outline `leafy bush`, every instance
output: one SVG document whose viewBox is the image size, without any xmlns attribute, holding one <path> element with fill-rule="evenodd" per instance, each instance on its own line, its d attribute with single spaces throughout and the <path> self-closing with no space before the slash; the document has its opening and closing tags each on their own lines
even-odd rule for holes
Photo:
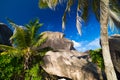
<svg viewBox="0 0 120 80">
<path fill-rule="evenodd" d="M 16 24 L 12 21 L 9 18 L 8 20 L 14 29 L 14 32 L 11 38 L 10 38 L 12 45 L 13 46 L 9 46 L 0 44 L 0 50 L 2 50 L 2 52 L 0 54 L 0 80 L 31 80 L 43 80 L 43 78 L 42 73 L 44 72 L 41 66 L 43 63 L 42 59 L 48 49 L 47 50 L 45 49 L 39 50 L 39 47 L 45 42 L 47 38 L 42 36 L 45 34 L 42 34 L 38 33 L 39 28 L 42 26 L 41 22 L 40 24 L 38 19 L 36 19 L 34 20 L 29 22 L 29 24 L 26 24 L 25 27 L 22 27 Z"/>
<path fill-rule="evenodd" d="M 43 76 L 43 72 L 44 74 L 45 72 L 41 67 L 42 64 L 43 66 L 43 62 L 42 59 L 45 54 L 48 50 L 45 49 L 43 50 L 36 55 L 31 55 L 29 62 L 30 62 L 29 67 L 29 69 L 24 71 L 24 58 L 25 57 L 21 56 L 14 57 L 7 54 L 5 55 L 0 55 L 0 80 L 16 80 L 20 79 L 19 80 L 23 79 L 28 80 L 43 80 L 45 76 Z"/>
<path fill-rule="evenodd" d="M 92 62 L 97 64 L 101 69 L 104 69 L 104 61 L 102 55 L 102 49 L 98 49 L 96 50 L 90 50 L 90 56 L 92 60 Z"/>
<path fill-rule="evenodd" d="M 3 80 L 11 80 L 14 76 L 14 78 L 18 77 L 17 78 L 21 76 L 23 69 L 23 65 L 22 64 L 23 62 L 22 57 L 12 57 L 8 55 L 0 55 L 0 79 Z"/>
</svg>

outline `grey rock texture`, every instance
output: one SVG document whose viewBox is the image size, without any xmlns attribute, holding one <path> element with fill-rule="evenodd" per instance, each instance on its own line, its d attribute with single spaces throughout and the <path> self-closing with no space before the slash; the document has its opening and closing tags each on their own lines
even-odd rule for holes
<svg viewBox="0 0 120 80">
<path fill-rule="evenodd" d="M 54 75 L 65 77 L 69 78 L 73 80 L 99 80 L 99 77 L 96 66 L 92 63 L 87 60 L 87 55 L 83 53 L 79 53 L 79 52 L 73 50 L 69 51 L 65 50 L 60 50 L 62 51 L 55 52 L 51 51 L 47 52 L 45 57 L 44 58 L 44 63 L 45 63 L 43 67 L 44 70 L 48 73 Z"/>
<path fill-rule="evenodd" d="M 116 34 L 110 37 L 109 38 L 109 43 L 111 56 L 115 69 L 119 72 L 118 75 L 119 73 L 119 77 L 120 79 L 120 35 L 118 34 Z"/>
<path fill-rule="evenodd" d="M 72 41 L 69 40 L 64 38 L 63 34 L 58 32 L 45 32 L 45 33 L 48 38 L 48 39 L 42 46 L 42 48 L 46 47 L 50 47 L 54 49 L 56 51 L 48 51 L 45 56 L 44 59 L 44 65 L 42 66 L 44 70 L 48 73 L 52 75 L 60 76 L 61 77 L 65 77 L 69 78 L 73 80 L 99 80 L 99 76 L 98 74 L 96 65 L 90 62 L 89 59 L 88 54 L 86 53 L 82 53 L 78 52 L 75 50 L 74 50 Z"/>
<path fill-rule="evenodd" d="M 65 50 L 70 50 L 74 49 L 73 46 L 73 42 L 65 38 L 64 39 L 64 34 L 59 32 L 54 32 L 46 31 L 48 32 L 44 32 L 44 37 L 47 37 L 47 39 L 45 43 L 40 46 L 40 48 L 50 47 L 54 50 L 64 49 Z"/>
<path fill-rule="evenodd" d="M 2 23 L 0 23 L 0 44 L 9 45 L 11 45 L 9 39 L 12 35 L 12 31 L 7 27 L 8 26 Z"/>
</svg>

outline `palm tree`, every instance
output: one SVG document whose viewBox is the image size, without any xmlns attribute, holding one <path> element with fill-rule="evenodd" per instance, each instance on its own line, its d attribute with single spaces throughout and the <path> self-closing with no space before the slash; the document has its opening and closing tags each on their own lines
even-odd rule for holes
<svg viewBox="0 0 120 80">
<path fill-rule="evenodd" d="M 116 75 L 115 73 L 113 64 L 111 59 L 109 47 L 108 40 L 108 30 L 107 32 L 108 26 L 108 22 L 109 20 L 110 26 L 113 26 L 113 24 L 117 25 L 116 27 L 120 25 L 119 22 L 120 24 L 120 15 L 117 13 L 120 13 L 119 8 L 120 10 L 120 6 L 116 4 L 118 0 L 92 0 L 93 11 L 94 11 L 98 20 L 100 20 L 101 28 L 101 39 L 102 51 L 104 60 L 105 68 L 106 75 L 108 80 L 117 80 Z M 86 22 L 87 18 L 88 8 L 89 6 L 88 5 L 91 0 L 78 0 L 78 3 L 76 15 L 76 26 L 79 34 L 81 34 L 81 21 L 85 20 Z M 48 7 L 52 9 L 55 9 L 56 5 L 65 1 L 67 1 L 67 3 L 65 11 L 62 18 L 62 29 L 64 29 L 66 20 L 66 13 L 69 12 L 70 12 L 70 7 L 73 5 L 74 1 L 75 0 L 39 0 L 39 6 L 40 8 L 44 8 Z M 83 15 L 79 15 L 79 11 L 81 14 Z"/>
<path fill-rule="evenodd" d="M 41 44 L 45 42 L 46 38 L 41 36 L 43 36 L 43 34 L 38 34 L 38 32 L 39 28 L 43 25 L 41 24 L 40 24 L 38 19 L 35 20 L 30 22 L 29 24 L 25 25 L 25 27 L 21 26 L 19 26 L 14 23 L 10 20 L 8 18 L 8 20 L 13 27 L 14 28 L 14 32 L 12 37 L 10 39 L 12 46 L 1 45 L 0 43 L 0 50 L 4 51 L 1 53 L 0 54 L 0 55 L 4 55 L 6 54 L 12 56 L 23 56 L 24 58 L 24 63 L 23 61 L 24 65 L 24 71 L 29 70 L 30 68 L 30 63 L 31 59 L 30 61 L 32 55 L 38 55 L 36 54 L 40 53 L 38 48 Z M 41 58 L 43 56 L 42 52 L 41 54 Z M 25 77 L 25 74 L 24 75 Z"/>
<path fill-rule="evenodd" d="M 100 3 L 100 8 L 101 12 L 100 10 L 100 16 L 101 30 L 101 40 L 102 50 L 105 67 L 105 70 L 107 77 L 108 80 L 117 80 L 117 79 L 114 68 L 111 58 L 110 53 L 109 47 L 108 36 L 108 30 L 107 32 L 108 28 L 108 24 L 109 12 L 109 0 L 101 0 Z"/>
</svg>

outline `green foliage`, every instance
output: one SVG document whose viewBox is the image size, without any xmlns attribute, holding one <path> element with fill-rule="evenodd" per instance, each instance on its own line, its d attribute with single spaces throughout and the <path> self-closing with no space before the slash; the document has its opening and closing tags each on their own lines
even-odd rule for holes
<svg viewBox="0 0 120 80">
<path fill-rule="evenodd" d="M 49 8 L 53 9 L 58 5 L 59 1 L 57 0 L 39 0 L 39 4 L 38 2 L 39 8 L 45 8 L 49 7 Z"/>
<path fill-rule="evenodd" d="M 90 56 L 92 60 L 92 62 L 96 64 L 102 69 L 104 69 L 104 61 L 102 55 L 102 49 L 98 49 L 96 50 L 90 50 Z"/>
<path fill-rule="evenodd" d="M 37 64 L 35 65 L 31 68 L 32 69 L 26 70 L 25 79 L 26 80 L 41 80 L 42 78 L 43 77 L 39 75 L 40 69 L 39 70 L 39 65 Z"/>
<path fill-rule="evenodd" d="M 17 77 L 18 78 L 21 76 L 23 68 L 23 64 L 22 66 L 23 61 L 22 57 L 12 57 L 8 55 L 1 55 L 0 58 L 0 80 L 10 80 Z"/>
<path fill-rule="evenodd" d="M 48 6 L 47 2 L 43 2 L 43 0 L 39 0 L 39 8 L 48 8 Z"/>
<path fill-rule="evenodd" d="M 42 24 L 40 24 L 38 19 L 36 19 L 32 21 L 28 24 L 23 27 L 20 26 L 15 24 L 14 22 L 9 19 L 8 20 L 13 27 L 14 28 L 14 32 L 12 37 L 10 39 L 12 43 L 13 46 L 1 45 L 0 43 L 0 50 L 4 51 L 0 53 L 0 80 L 32 80 L 42 80 L 44 79 L 42 75 L 44 72 L 44 71 L 41 67 L 42 64 L 43 66 L 43 61 L 42 59 L 45 54 L 49 49 L 45 50 L 39 50 L 39 48 L 38 48 L 41 44 L 45 42 L 47 38 L 42 36 L 45 34 L 39 34 L 38 31 Z M 25 66 L 29 67 L 27 68 L 27 70 Z M 27 56 L 29 57 L 26 57 Z"/>
<path fill-rule="evenodd" d="M 1 55 L 0 56 L 0 80 L 16 80 L 20 79 L 31 80 L 29 79 L 34 80 L 43 80 L 45 77 L 42 75 L 46 72 L 41 68 L 41 64 L 42 65 L 44 64 L 42 59 L 46 52 L 52 49 L 50 48 L 44 48 L 46 49 L 41 49 L 39 53 L 35 55 L 36 54 L 31 55 L 30 60 L 31 58 L 30 62 L 29 69 L 25 71 L 24 71 L 24 65 L 23 67 L 24 63 L 24 56 L 12 56 L 7 54 Z M 24 77 L 24 72 L 25 72 L 25 76 Z"/>
</svg>

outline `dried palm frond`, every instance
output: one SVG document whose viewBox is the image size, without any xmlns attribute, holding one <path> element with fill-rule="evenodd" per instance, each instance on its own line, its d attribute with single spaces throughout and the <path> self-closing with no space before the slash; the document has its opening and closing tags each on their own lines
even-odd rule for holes
<svg viewBox="0 0 120 80">
<path fill-rule="evenodd" d="M 73 0 L 68 0 L 65 11 L 64 12 L 62 19 L 62 29 L 64 32 L 66 21 L 66 16 L 69 11 L 70 13 L 70 9 L 73 4 Z"/>
<path fill-rule="evenodd" d="M 81 30 L 83 19 L 82 19 L 80 15 L 79 17 L 79 12 L 81 12 L 81 11 L 78 6 L 77 10 L 76 21 L 76 26 L 79 34 L 81 35 L 82 34 Z"/>
</svg>

